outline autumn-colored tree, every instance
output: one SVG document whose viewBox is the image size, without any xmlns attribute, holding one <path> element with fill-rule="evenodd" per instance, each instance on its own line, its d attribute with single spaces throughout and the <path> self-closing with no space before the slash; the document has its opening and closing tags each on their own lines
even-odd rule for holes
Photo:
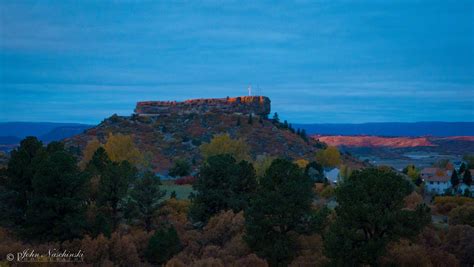
<svg viewBox="0 0 474 267">
<path fill-rule="evenodd" d="M 339 151 L 336 147 L 330 146 L 326 148 L 326 149 L 318 151 L 316 154 L 316 161 L 321 164 L 325 167 L 334 167 L 338 166 L 341 162 L 341 156 Z"/>
<path fill-rule="evenodd" d="M 455 255 L 460 262 L 462 266 L 472 266 L 474 263 L 474 253 L 472 253 L 474 250 L 474 227 L 467 225 L 455 225 L 449 227 L 448 233 L 446 236 L 446 240 L 443 246 L 447 251 Z"/>
<path fill-rule="evenodd" d="M 88 142 L 83 152 L 83 157 L 79 164 L 79 165 L 81 169 L 85 169 L 85 168 L 90 160 L 91 160 L 95 152 L 98 148 L 102 146 L 98 139 L 96 138 L 94 138 Z"/>
<path fill-rule="evenodd" d="M 350 167 L 346 165 L 341 165 L 340 167 L 340 171 L 341 181 L 344 181 L 344 179 L 348 179 L 352 173 L 353 169 Z"/>
<path fill-rule="evenodd" d="M 462 224 L 469 225 L 473 227 L 474 227 L 474 205 L 472 204 L 465 204 L 465 205 L 457 207 L 450 211 L 449 216 L 449 223 L 452 225 L 464 225 Z"/>
<path fill-rule="evenodd" d="M 268 168 L 269 168 L 271 164 L 276 158 L 272 156 L 266 155 L 258 155 L 256 159 L 253 163 L 253 165 L 255 169 L 257 177 L 258 178 L 263 176 Z"/>
<path fill-rule="evenodd" d="M 294 160 L 296 161 L 292 162 L 299 166 L 301 169 L 305 169 L 306 167 L 309 163 L 309 161 L 304 159 L 297 159 L 299 160 Z"/>
<path fill-rule="evenodd" d="M 423 203 L 423 197 L 419 194 L 417 192 L 413 191 L 413 192 L 404 198 L 406 208 L 411 210 L 415 210 L 417 206 Z"/>
<path fill-rule="evenodd" d="M 399 242 L 390 244 L 387 248 L 387 254 L 382 257 L 379 262 L 381 266 L 433 266 L 431 262 L 430 257 L 428 251 L 424 247 L 417 244 L 411 244 L 411 242 L 407 240 L 402 240 Z"/>
<path fill-rule="evenodd" d="M 119 162 L 126 161 L 136 166 L 144 163 L 144 158 L 140 151 L 136 147 L 133 141 L 132 136 L 128 135 L 116 134 L 109 133 L 107 140 L 104 147 L 110 159 L 115 162 Z"/>
<path fill-rule="evenodd" d="M 241 139 L 232 139 L 229 134 L 221 134 L 213 137 L 210 143 L 201 144 L 200 149 L 203 156 L 206 159 L 212 156 L 219 155 L 228 154 L 234 157 L 238 161 L 245 160 L 249 160 L 250 158 L 249 152 L 249 148 L 245 141 Z"/>
<path fill-rule="evenodd" d="M 411 164 L 412 165 L 408 165 L 407 167 L 403 169 L 403 173 L 404 173 L 415 183 L 420 178 L 420 174 L 418 170 L 415 168 L 417 167 Z"/>
</svg>

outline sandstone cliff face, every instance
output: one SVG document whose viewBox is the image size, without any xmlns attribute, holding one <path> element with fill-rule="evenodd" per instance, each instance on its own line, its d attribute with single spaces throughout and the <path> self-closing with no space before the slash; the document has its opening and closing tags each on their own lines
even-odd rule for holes
<svg viewBox="0 0 474 267">
<path fill-rule="evenodd" d="M 171 101 L 150 101 L 138 102 L 136 106 L 135 113 L 141 116 L 160 116 L 174 114 L 207 113 L 205 112 L 217 112 L 230 114 L 234 113 L 249 114 L 251 113 L 256 115 L 267 116 L 270 112 L 270 105 L 271 101 L 268 97 L 260 96 L 241 96 L 241 97 L 209 99 L 194 99 L 181 102 Z"/>
</svg>

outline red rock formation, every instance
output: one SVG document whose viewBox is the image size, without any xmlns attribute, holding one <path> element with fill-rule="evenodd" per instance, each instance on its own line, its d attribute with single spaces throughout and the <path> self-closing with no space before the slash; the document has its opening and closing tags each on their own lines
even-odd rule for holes
<svg viewBox="0 0 474 267">
<path fill-rule="evenodd" d="M 241 97 L 205 99 L 194 99 L 181 102 L 173 101 L 150 101 L 138 102 L 135 109 L 135 113 L 142 116 L 166 115 L 174 113 L 180 114 L 199 113 L 213 112 L 230 113 L 253 114 L 267 116 L 270 112 L 270 98 L 263 96 L 243 96 Z"/>
<path fill-rule="evenodd" d="M 312 137 L 332 146 L 362 147 L 390 147 L 395 148 L 408 147 L 431 146 L 436 146 L 425 137 L 390 137 L 368 136 L 316 136 L 318 135 Z"/>
</svg>

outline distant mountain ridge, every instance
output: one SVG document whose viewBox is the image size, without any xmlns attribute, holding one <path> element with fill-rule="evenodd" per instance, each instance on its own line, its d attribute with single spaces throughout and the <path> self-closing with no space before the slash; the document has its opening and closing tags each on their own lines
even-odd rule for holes
<svg viewBox="0 0 474 267">
<path fill-rule="evenodd" d="M 312 135 L 316 134 L 321 135 L 363 135 L 386 136 L 408 136 L 412 137 L 421 136 L 434 136 L 438 137 L 453 136 L 474 136 L 474 122 L 425 122 L 403 123 L 388 123 L 373 123 L 351 124 L 294 124 L 295 128 L 305 129 L 307 133 Z"/>
<path fill-rule="evenodd" d="M 27 136 L 35 136 L 44 142 L 58 141 L 71 136 L 81 133 L 85 130 L 94 126 L 92 125 L 73 123 L 64 123 L 42 122 L 4 122 L 0 124 L 0 144 L 14 144 L 19 142 L 19 141 Z"/>
</svg>

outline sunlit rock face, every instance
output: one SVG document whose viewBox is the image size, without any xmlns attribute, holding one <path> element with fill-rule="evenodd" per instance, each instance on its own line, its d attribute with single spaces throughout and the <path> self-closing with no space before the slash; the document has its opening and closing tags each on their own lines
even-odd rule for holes
<svg viewBox="0 0 474 267">
<path fill-rule="evenodd" d="M 135 113 L 141 116 L 156 116 L 172 114 L 201 113 L 212 112 L 231 113 L 252 114 L 266 116 L 270 113 L 271 106 L 270 105 L 271 102 L 269 98 L 264 96 L 242 96 L 238 97 L 217 98 L 207 99 L 192 99 L 181 102 L 173 101 L 148 101 L 138 102 L 135 109 Z"/>
</svg>

